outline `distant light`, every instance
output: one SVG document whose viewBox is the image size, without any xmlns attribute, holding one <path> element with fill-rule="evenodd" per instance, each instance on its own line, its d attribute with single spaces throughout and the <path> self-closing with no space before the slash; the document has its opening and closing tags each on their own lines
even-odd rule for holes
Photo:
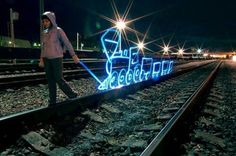
<svg viewBox="0 0 236 156">
<path fill-rule="evenodd" d="M 8 44 L 12 44 L 11 40 L 10 42 L 9 40 Z"/>
<path fill-rule="evenodd" d="M 198 49 L 197 52 L 200 53 L 203 51 L 200 49 Z"/>
<path fill-rule="evenodd" d="M 183 49 L 179 49 L 178 52 L 179 54 L 183 54 L 184 50 Z"/>
<path fill-rule="evenodd" d="M 140 49 L 143 49 L 144 47 L 143 41 L 142 43 L 141 41 L 138 45 L 139 50 Z"/>
<path fill-rule="evenodd" d="M 81 43 L 81 45 L 80 49 L 83 50 L 84 44 L 85 43 Z"/>
<path fill-rule="evenodd" d="M 167 46 L 166 46 L 163 48 L 164 52 L 168 52 L 169 51 L 169 47 Z"/>
<path fill-rule="evenodd" d="M 98 29 L 101 29 L 101 25 L 97 20 L 96 25 L 97 30 Z"/>
<path fill-rule="evenodd" d="M 126 23 L 124 21 L 120 20 L 118 22 L 117 20 L 116 27 L 120 30 L 125 29 L 126 25 Z"/>
<path fill-rule="evenodd" d="M 203 54 L 204 57 L 207 57 L 209 55 L 207 54 Z"/>
<path fill-rule="evenodd" d="M 232 57 L 232 60 L 236 62 L 236 55 Z"/>
<path fill-rule="evenodd" d="M 32 44 L 34 45 L 32 46 L 37 47 L 37 43 L 36 42 Z"/>
</svg>

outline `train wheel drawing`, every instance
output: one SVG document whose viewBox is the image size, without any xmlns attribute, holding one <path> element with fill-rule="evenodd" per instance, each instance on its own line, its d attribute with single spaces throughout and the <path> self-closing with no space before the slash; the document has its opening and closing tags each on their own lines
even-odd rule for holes
<svg viewBox="0 0 236 156">
<path fill-rule="evenodd" d="M 133 81 L 133 75 L 135 73 L 131 70 L 129 70 L 126 75 L 126 84 L 128 85 L 132 83 Z"/>
<path fill-rule="evenodd" d="M 127 70 L 123 69 L 119 72 L 118 80 L 118 84 L 119 86 L 123 86 L 126 85 L 126 71 Z"/>
<path fill-rule="evenodd" d="M 113 89 L 117 87 L 118 85 L 118 71 L 117 73 L 116 71 L 112 73 L 110 81 L 110 88 Z"/>
<path fill-rule="evenodd" d="M 133 75 L 133 79 L 135 83 L 139 82 L 140 81 L 139 76 L 140 78 L 140 73 L 141 65 L 139 64 L 135 66 Z"/>
</svg>

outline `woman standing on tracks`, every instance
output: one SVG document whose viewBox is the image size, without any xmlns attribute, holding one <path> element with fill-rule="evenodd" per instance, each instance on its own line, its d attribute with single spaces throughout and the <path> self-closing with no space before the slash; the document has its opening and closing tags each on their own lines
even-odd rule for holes
<svg viewBox="0 0 236 156">
<path fill-rule="evenodd" d="M 48 12 L 43 13 L 42 18 L 41 16 L 43 28 L 42 41 L 42 48 L 39 65 L 41 67 L 45 67 L 46 76 L 48 81 L 49 95 L 49 105 L 57 103 L 56 102 L 56 96 L 57 98 L 56 89 L 56 85 L 57 83 L 59 87 L 71 100 L 71 98 L 75 98 L 78 96 L 76 92 L 72 90 L 70 86 L 68 84 L 63 77 L 63 72 L 62 74 L 63 66 L 63 57 L 64 47 L 68 50 L 70 54 L 73 59 L 75 64 L 79 63 L 79 59 L 75 53 L 73 48 L 71 44 L 63 30 L 59 27 L 57 27 L 55 15 L 53 12 L 48 11 Z"/>
</svg>

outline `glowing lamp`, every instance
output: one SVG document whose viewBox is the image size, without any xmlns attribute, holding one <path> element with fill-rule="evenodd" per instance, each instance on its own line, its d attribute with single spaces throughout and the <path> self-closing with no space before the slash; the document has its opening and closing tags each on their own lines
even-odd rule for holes
<svg viewBox="0 0 236 156">
<path fill-rule="evenodd" d="M 125 29 L 126 25 L 126 23 L 124 21 L 120 20 L 116 23 L 116 27 L 120 30 Z"/>
<path fill-rule="evenodd" d="M 142 43 L 141 41 L 138 45 L 139 50 L 140 49 L 143 49 L 144 47 L 143 41 Z"/>
<path fill-rule="evenodd" d="M 200 53 L 203 51 L 200 49 L 198 49 L 197 52 Z"/>
<path fill-rule="evenodd" d="M 164 52 L 168 52 L 169 51 L 169 47 L 166 46 L 163 48 Z"/>
<path fill-rule="evenodd" d="M 204 57 L 207 57 L 209 55 L 207 54 L 203 54 Z"/>
<path fill-rule="evenodd" d="M 236 55 L 232 57 L 232 60 L 236 62 Z"/>
<path fill-rule="evenodd" d="M 179 54 L 183 54 L 184 50 L 183 49 L 179 49 L 178 52 Z"/>
</svg>

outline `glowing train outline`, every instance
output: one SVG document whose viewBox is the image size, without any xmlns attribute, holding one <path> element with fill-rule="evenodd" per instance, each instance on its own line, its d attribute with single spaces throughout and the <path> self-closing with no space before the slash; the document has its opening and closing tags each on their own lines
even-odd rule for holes
<svg viewBox="0 0 236 156">
<path fill-rule="evenodd" d="M 140 49 L 136 46 L 128 48 L 130 49 L 121 50 L 121 33 L 117 29 L 111 28 L 106 30 L 106 32 L 101 36 L 101 40 L 103 51 L 107 57 L 106 66 L 107 77 L 101 82 L 85 65 L 81 61 L 80 63 L 100 84 L 98 87 L 99 90 L 103 90 L 119 88 L 125 86 L 147 80 L 152 79 L 157 79 L 161 76 L 167 75 L 172 71 L 173 67 L 173 61 L 171 60 L 153 61 L 153 58 L 143 57 L 140 58 Z M 123 69 L 122 67 L 123 63 L 125 65 Z"/>
</svg>

